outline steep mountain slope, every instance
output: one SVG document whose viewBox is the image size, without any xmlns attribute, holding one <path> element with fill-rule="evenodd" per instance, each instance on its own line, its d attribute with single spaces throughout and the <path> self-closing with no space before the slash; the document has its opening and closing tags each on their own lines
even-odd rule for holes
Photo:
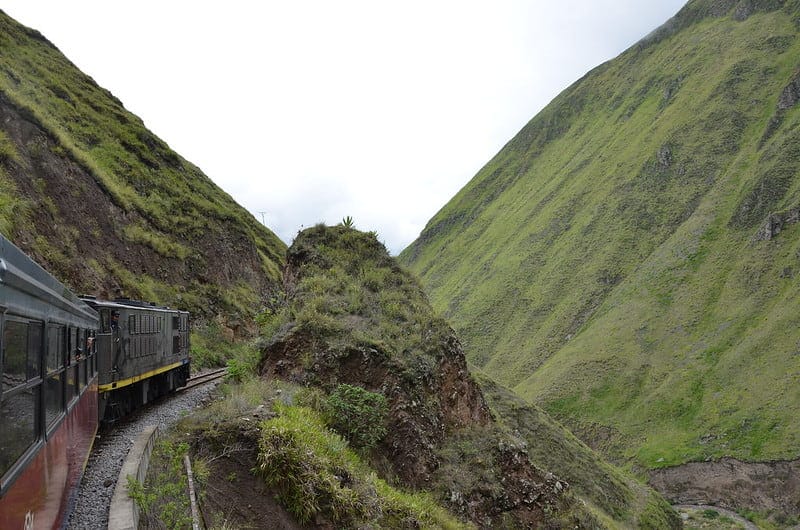
<svg viewBox="0 0 800 530">
<path fill-rule="evenodd" d="M 219 188 L 195 166 L 180 157 L 152 133 L 112 95 L 80 71 L 37 31 L 23 27 L 0 11 L 0 221 L 0 231 L 76 291 L 108 296 L 125 295 L 183 307 L 206 316 L 221 314 L 230 321 L 256 310 L 260 300 L 266 298 L 280 279 L 279 269 L 285 245 Z"/>
<path fill-rule="evenodd" d="M 800 411 L 800 281 L 800 215 L 800 3 L 796 0 L 692 0 L 667 24 L 613 60 L 598 67 L 567 89 L 518 133 L 428 224 L 417 241 L 404 251 L 400 259 L 421 276 L 435 307 L 449 318 L 464 341 L 467 357 L 493 377 L 562 419 L 585 440 L 609 454 L 651 468 L 728 454 L 745 459 L 793 458 L 800 455 L 800 425 L 794 419 Z"/>
<path fill-rule="evenodd" d="M 402 487 L 431 492 L 442 505 L 482 527 L 591 527 L 677 527 L 681 523 L 662 498 L 604 462 L 550 418 L 487 380 L 483 391 L 468 370 L 461 347 L 451 328 L 433 312 L 416 279 L 398 266 L 375 236 L 342 226 L 317 226 L 300 232 L 288 252 L 286 275 L 287 305 L 270 321 L 260 369 L 261 375 L 331 392 L 344 383 L 384 395 L 387 403 L 386 434 L 370 455 L 373 466 Z"/>
</svg>

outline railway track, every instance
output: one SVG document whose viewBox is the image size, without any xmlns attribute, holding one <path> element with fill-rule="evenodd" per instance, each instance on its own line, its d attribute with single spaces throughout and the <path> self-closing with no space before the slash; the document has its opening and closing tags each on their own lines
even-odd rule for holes
<svg viewBox="0 0 800 530">
<path fill-rule="evenodd" d="M 182 391 L 222 378 L 227 374 L 227 367 L 195 375 L 187 381 L 187 385 L 178 391 Z"/>
</svg>

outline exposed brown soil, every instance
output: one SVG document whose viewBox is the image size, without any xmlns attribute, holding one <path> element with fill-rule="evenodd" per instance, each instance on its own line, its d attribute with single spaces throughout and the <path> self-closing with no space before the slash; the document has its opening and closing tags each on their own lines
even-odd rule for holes
<svg viewBox="0 0 800 530">
<path fill-rule="evenodd" d="M 753 463 L 744 462 L 731 458 L 723 458 L 716 461 L 696 462 L 649 472 L 649 484 L 674 504 L 716 505 L 733 510 L 744 508 L 761 512 L 774 511 L 785 515 L 796 516 L 800 515 L 800 460 Z"/>
<path fill-rule="evenodd" d="M 206 526 L 218 528 L 227 523 L 227 527 L 245 530 L 250 529 L 301 530 L 307 528 L 331 528 L 326 522 L 320 521 L 312 526 L 299 525 L 274 497 L 273 492 L 251 471 L 256 465 L 256 455 L 258 430 L 255 425 L 259 418 L 253 418 L 252 423 L 243 418 L 238 428 L 234 427 L 231 431 L 212 434 L 202 440 L 196 440 L 194 449 L 197 453 L 197 457 L 209 459 L 209 476 L 202 493 L 201 510 Z"/>
</svg>

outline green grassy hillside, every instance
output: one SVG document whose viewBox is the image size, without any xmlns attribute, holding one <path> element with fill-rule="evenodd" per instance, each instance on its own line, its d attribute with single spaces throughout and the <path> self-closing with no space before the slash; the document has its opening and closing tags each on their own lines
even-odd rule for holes
<svg viewBox="0 0 800 530">
<path fill-rule="evenodd" d="M 572 85 L 530 122 L 429 222 L 419 239 L 403 252 L 401 260 L 420 274 L 436 308 L 446 314 L 463 339 L 468 358 L 493 377 L 555 414 L 589 442 L 613 456 L 651 468 L 727 454 L 750 460 L 800 456 L 800 427 L 794 419 L 800 411 L 800 281 L 800 227 L 797 223 L 800 204 L 800 1 L 694 1 L 657 32 Z"/>
<path fill-rule="evenodd" d="M 277 284 L 285 245 L 193 165 L 179 156 L 151 132 L 112 95 L 79 70 L 37 31 L 23 27 L 0 11 L 0 213 L 0 231 L 75 290 L 106 296 L 122 295 L 167 303 L 208 316 L 221 314 L 230 321 L 254 312 Z"/>
</svg>

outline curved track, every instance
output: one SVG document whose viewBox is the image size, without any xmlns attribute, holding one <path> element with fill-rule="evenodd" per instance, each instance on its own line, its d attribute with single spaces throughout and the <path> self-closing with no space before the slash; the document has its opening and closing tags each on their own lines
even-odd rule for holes
<svg viewBox="0 0 800 530">
<path fill-rule="evenodd" d="M 185 387 L 178 389 L 178 392 L 187 390 L 200 385 L 217 380 L 223 377 L 227 374 L 227 368 L 222 368 L 198 374 L 189 378 Z"/>
</svg>

